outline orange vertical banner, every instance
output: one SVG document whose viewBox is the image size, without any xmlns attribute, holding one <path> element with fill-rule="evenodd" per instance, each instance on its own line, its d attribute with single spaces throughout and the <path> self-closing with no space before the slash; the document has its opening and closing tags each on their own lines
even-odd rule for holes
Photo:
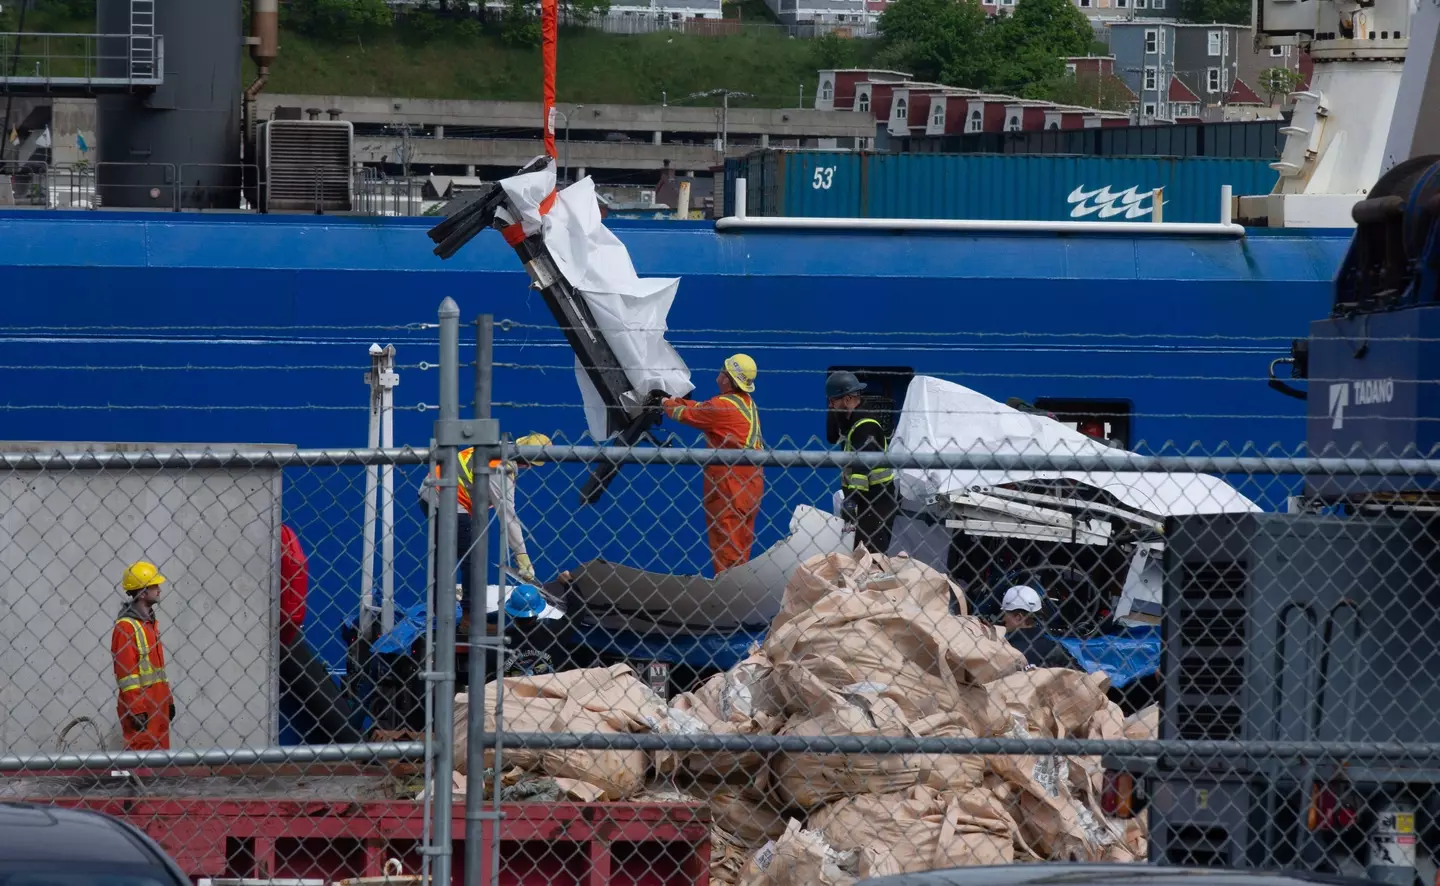
<svg viewBox="0 0 1440 886">
<path fill-rule="evenodd" d="M 544 144 L 546 154 L 553 159 L 558 158 L 555 140 L 556 65 L 558 36 L 558 0 L 541 0 L 542 63 L 543 71 Z"/>
</svg>

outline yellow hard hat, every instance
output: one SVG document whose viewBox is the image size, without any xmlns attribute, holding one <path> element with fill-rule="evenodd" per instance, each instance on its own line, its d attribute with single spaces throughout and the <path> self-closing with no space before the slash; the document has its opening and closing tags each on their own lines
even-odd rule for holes
<svg viewBox="0 0 1440 886">
<path fill-rule="evenodd" d="M 517 439 L 514 443 L 518 446 L 534 446 L 543 447 L 552 445 L 552 441 L 550 437 L 544 434 L 538 433 L 531 433 Z M 543 464 L 543 459 L 537 458 L 533 459 L 526 459 L 527 463 L 536 465 Z"/>
<path fill-rule="evenodd" d="M 755 380 L 757 373 L 757 368 L 754 360 L 746 354 L 740 353 L 726 359 L 724 365 L 725 371 L 740 389 L 745 392 L 753 392 L 755 388 Z"/>
<path fill-rule="evenodd" d="M 154 564 L 146 561 L 138 561 L 127 568 L 122 579 L 122 587 L 125 592 L 135 592 L 165 583 L 166 579 Z"/>
</svg>

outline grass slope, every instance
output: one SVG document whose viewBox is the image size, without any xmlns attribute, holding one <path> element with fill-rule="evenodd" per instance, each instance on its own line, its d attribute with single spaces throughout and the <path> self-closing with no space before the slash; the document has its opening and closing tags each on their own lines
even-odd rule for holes
<svg viewBox="0 0 1440 886">
<path fill-rule="evenodd" d="M 663 94 L 674 103 L 689 93 L 721 88 L 751 93 L 755 98 L 732 102 L 738 106 L 795 107 L 803 83 L 806 104 L 813 102 L 817 68 L 823 65 L 815 41 L 791 39 L 779 32 L 716 37 L 663 34 L 623 36 L 567 27 L 561 34 L 558 53 L 557 87 L 561 102 L 660 103 Z M 517 49 L 488 36 L 457 37 L 415 45 L 394 37 L 342 45 L 322 43 L 291 33 L 282 35 L 280 58 L 273 70 L 268 91 L 286 93 L 397 96 L 449 99 L 537 100 L 541 98 L 539 49 Z M 856 41 L 852 53 L 860 61 L 873 50 L 868 41 Z"/>
<path fill-rule="evenodd" d="M 723 88 L 752 94 L 752 99 L 732 99 L 733 106 L 796 107 L 803 83 L 805 105 L 813 104 L 819 67 L 865 66 L 879 47 L 874 40 L 819 41 L 789 38 L 781 28 L 762 26 L 769 13 L 762 0 L 743 0 L 727 6 L 727 15 L 762 25 L 735 36 L 712 37 L 667 33 L 628 36 L 577 28 L 561 29 L 558 56 L 557 87 L 561 102 L 600 103 L 659 103 L 663 97 L 676 104 L 691 93 Z M 541 95 L 539 48 L 515 48 L 488 34 L 453 32 L 421 41 L 410 39 L 399 28 L 378 38 L 339 43 L 314 40 L 290 31 L 282 32 L 280 56 L 267 89 L 278 93 L 539 101 Z M 27 17 L 26 32 L 93 32 L 94 21 L 72 20 L 41 7 Z M 17 27 L 15 4 L 6 3 L 0 25 Z M 21 54 L 40 51 L 40 40 L 26 40 Z M 246 83 L 255 73 L 248 57 L 244 61 Z M 54 65 L 53 74 L 70 74 L 63 62 Z M 701 99 L 687 104 L 719 104 L 715 99 Z M 78 41 L 73 54 L 83 55 L 84 45 Z"/>
</svg>

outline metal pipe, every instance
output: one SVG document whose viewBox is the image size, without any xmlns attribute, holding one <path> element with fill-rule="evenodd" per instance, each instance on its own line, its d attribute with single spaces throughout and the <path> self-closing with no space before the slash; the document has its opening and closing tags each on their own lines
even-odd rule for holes
<svg viewBox="0 0 1440 886">
<path fill-rule="evenodd" d="M 540 750 L 690 751 L 771 754 L 778 753 L 894 755 L 1028 755 L 1101 756 L 1109 754 L 1149 757 L 1169 755 L 1188 761 L 1201 757 L 1259 759 L 1351 759 L 1403 761 L 1410 766 L 1433 765 L 1440 760 L 1440 743 L 1409 744 L 1403 743 L 1339 742 L 1146 740 L 1014 739 L 1010 738 L 928 738 L 873 736 L 794 736 L 633 733 L 526 733 L 502 733 L 500 743 L 504 748 Z"/>
<path fill-rule="evenodd" d="M 700 449 L 606 446 L 518 446 L 503 443 L 505 456 L 554 462 L 689 465 L 749 465 L 794 468 L 836 468 L 854 466 L 941 470 L 1042 470 L 1243 474 L 1272 475 L 1395 476 L 1440 476 L 1440 460 L 1178 456 L 1146 456 L 1120 451 L 1083 455 L 1037 453 L 1033 454 L 910 452 L 893 448 L 887 453 L 831 451 Z"/>
<path fill-rule="evenodd" d="M 735 180 L 733 218 L 737 220 L 744 221 L 747 217 L 747 178 L 738 176 Z M 717 221 L 717 230 L 719 225 Z"/>
<path fill-rule="evenodd" d="M 1122 234 L 1138 236 L 1211 236 L 1240 237 L 1246 235 L 1245 227 L 1236 224 L 1194 223 L 1161 223 L 952 219 L 817 218 L 798 217 L 730 217 L 716 220 L 715 227 L 719 232 L 759 230 L 872 231 L 902 232 L 909 231 L 944 232 L 1050 233 L 1083 234 Z"/>
<path fill-rule="evenodd" d="M 118 769 L 186 767 L 214 767 L 238 765 L 268 765 L 356 762 L 360 763 L 423 759 L 425 748 L 424 742 L 384 742 L 380 743 L 287 746 L 281 747 L 138 752 L 128 751 L 105 752 L 101 751 L 76 754 L 37 754 L 0 756 L 0 772 L 39 771 L 90 771 Z"/>
<path fill-rule="evenodd" d="M 435 821 L 432 851 L 434 858 L 434 882 L 447 886 L 452 882 L 452 839 L 454 758 L 453 735 L 455 692 L 455 608 L 453 602 L 453 587 L 457 556 L 457 493 L 459 468 L 457 447 L 444 443 L 445 435 L 441 429 L 450 427 L 458 420 L 459 308 L 452 298 L 446 296 L 439 309 L 439 418 L 436 435 L 441 474 L 437 486 L 438 535 L 436 581 L 436 671 L 428 676 L 436 683 Z"/>
<path fill-rule="evenodd" d="M 1152 224 L 1163 224 L 1164 187 L 1156 187 L 1152 197 Z"/>
<path fill-rule="evenodd" d="M 158 452 L 68 453 L 0 453 L 0 468 L 18 471 L 184 468 L 212 468 L 357 467 L 371 465 L 420 465 L 429 462 L 431 449 L 401 447 L 376 450 L 298 450 L 277 452 L 260 449 L 233 450 L 226 452 L 207 450 Z"/>
<path fill-rule="evenodd" d="M 1233 223 L 1233 218 L 1232 214 L 1233 208 L 1233 191 L 1232 186 L 1227 184 L 1221 186 L 1221 197 L 1220 224 L 1225 225 L 1229 225 Z"/>
<path fill-rule="evenodd" d="M 472 457 L 471 524 L 474 529 L 469 564 L 471 575 L 472 600 L 468 639 L 468 667 L 467 772 L 474 781 L 474 787 L 467 786 L 465 812 L 464 880 L 466 886 L 477 886 L 481 883 L 482 851 L 485 847 L 484 825 L 487 818 L 483 778 L 485 746 L 485 688 L 487 681 L 486 616 L 483 605 L 477 613 L 476 607 L 486 599 L 488 582 L 488 530 L 490 453 L 477 447 Z M 491 418 L 491 391 L 493 367 L 493 315 L 478 316 L 476 324 L 477 344 L 474 384 L 474 417 L 479 420 Z M 493 877 L 497 870 L 492 863 L 489 873 Z M 498 844 L 498 834 L 492 834 L 492 842 Z"/>
</svg>

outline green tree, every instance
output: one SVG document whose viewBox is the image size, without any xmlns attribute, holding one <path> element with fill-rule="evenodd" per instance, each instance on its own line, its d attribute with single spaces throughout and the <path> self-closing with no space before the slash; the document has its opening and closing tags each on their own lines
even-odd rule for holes
<svg viewBox="0 0 1440 886">
<path fill-rule="evenodd" d="M 1267 95 L 1267 99 L 1273 106 L 1277 96 L 1287 96 L 1298 89 L 1302 83 L 1302 79 L 1299 73 L 1283 66 L 1274 66 L 1266 69 L 1261 72 L 1258 79 L 1259 88 Z"/>
<path fill-rule="evenodd" d="M 1042 97 L 1056 103 L 1115 111 L 1127 111 L 1134 98 L 1124 81 L 1112 74 L 1100 75 L 1090 73 L 1082 75 L 1066 75 L 1045 85 Z"/>
<path fill-rule="evenodd" d="M 1094 31 L 1083 13 L 1069 0 L 1019 0 L 1011 15 L 997 19 L 986 30 L 987 55 L 993 60 L 984 86 L 1000 91 L 1015 93 L 1024 97 L 1041 98 L 1046 91 L 1065 76 L 1065 57 L 1085 55 L 1094 41 Z"/>
<path fill-rule="evenodd" d="M 985 68 L 983 33 L 985 29 L 985 15 L 977 0 L 893 0 L 879 19 L 879 29 L 884 45 L 880 58 L 881 63 L 903 69 L 921 80 L 960 86 L 975 86 L 983 79 Z"/>
<path fill-rule="evenodd" d="M 293 0 L 282 7 L 285 11 L 285 24 L 313 38 L 338 42 L 374 36 L 389 29 L 393 22 L 393 15 L 385 0 Z"/>
<path fill-rule="evenodd" d="M 540 24 L 536 8 L 526 0 L 509 0 L 500 24 L 500 35 L 503 42 L 517 48 L 539 48 L 542 36 Z"/>
<path fill-rule="evenodd" d="M 816 68 L 820 70 L 831 70 L 848 68 L 855 64 L 857 55 L 856 48 L 853 40 L 840 38 L 833 33 L 827 33 L 813 40 L 813 48 Z"/>
<path fill-rule="evenodd" d="M 1179 13 L 1181 21 L 1197 23 L 1222 23 L 1248 25 L 1252 24 L 1252 15 L 1251 0 L 1180 0 Z"/>
</svg>

